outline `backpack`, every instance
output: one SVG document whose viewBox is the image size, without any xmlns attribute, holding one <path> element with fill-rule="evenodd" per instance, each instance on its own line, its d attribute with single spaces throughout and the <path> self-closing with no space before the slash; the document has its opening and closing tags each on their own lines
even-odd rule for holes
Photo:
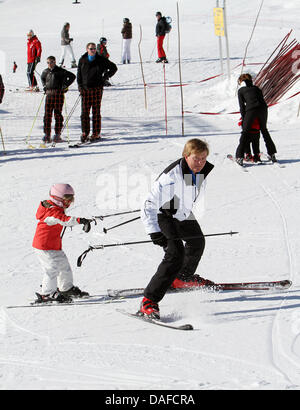
<svg viewBox="0 0 300 410">
<path fill-rule="evenodd" d="M 171 24 L 172 22 L 172 18 L 170 17 L 162 17 L 162 18 L 164 22 L 165 28 L 165 32 L 168 33 L 170 32 L 172 28 Z"/>
</svg>

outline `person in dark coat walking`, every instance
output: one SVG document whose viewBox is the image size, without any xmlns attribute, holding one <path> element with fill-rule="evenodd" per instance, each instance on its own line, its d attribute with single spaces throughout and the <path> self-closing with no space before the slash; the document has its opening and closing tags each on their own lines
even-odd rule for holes
<svg viewBox="0 0 300 410">
<path fill-rule="evenodd" d="M 126 65 L 126 61 L 129 64 L 131 60 L 131 50 L 132 30 L 132 24 L 129 19 L 130 18 L 124 18 L 123 21 L 123 26 L 121 32 L 123 40 L 122 43 L 122 63 Z"/>
<path fill-rule="evenodd" d="M 273 162 L 277 161 L 275 155 L 277 151 L 274 143 L 268 131 L 267 126 L 268 107 L 265 101 L 261 90 L 257 86 L 253 85 L 252 77 L 249 73 L 240 75 L 238 81 L 239 85 L 245 82 L 245 86 L 241 87 L 238 92 L 238 96 L 240 111 L 242 118 L 242 131 L 239 143 L 236 152 L 236 160 L 239 165 L 243 165 L 243 159 L 247 142 L 251 136 L 251 130 L 253 122 L 257 117 L 259 124 L 261 133 L 264 139 L 266 146 L 268 155 Z"/>
<path fill-rule="evenodd" d="M 156 28 L 157 46 L 158 58 L 155 62 L 160 63 L 161 62 L 168 63 L 165 52 L 163 47 L 163 43 L 166 33 L 166 26 L 165 17 L 162 17 L 162 16 L 161 12 L 157 12 L 156 15 L 157 21 Z"/>
<path fill-rule="evenodd" d="M 5 88 L 3 82 L 1 74 L 0 77 L 0 105 L 2 102 L 5 90 Z"/>
<path fill-rule="evenodd" d="M 64 95 L 70 85 L 75 81 L 76 77 L 74 74 L 56 65 L 56 60 L 54 56 L 49 56 L 47 59 L 48 68 L 43 71 L 41 75 L 41 79 L 46 97 L 45 103 L 44 126 L 44 133 L 43 142 L 51 142 L 51 128 L 52 116 L 54 112 L 55 124 L 55 135 L 52 142 L 61 142 L 61 132 L 63 124 L 63 119 L 62 112 L 64 101 Z"/>
<path fill-rule="evenodd" d="M 90 111 L 92 108 L 93 119 L 92 117 L 93 129 L 91 140 L 96 140 L 100 138 L 101 126 L 101 103 L 104 83 L 117 72 L 117 66 L 107 58 L 101 56 L 97 53 L 96 44 L 91 42 L 86 45 L 86 53 L 82 55 L 78 63 L 77 78 L 78 88 L 81 95 L 82 101 L 81 123 L 82 131 L 81 141 L 84 142 L 88 139 L 90 131 Z"/>
<path fill-rule="evenodd" d="M 169 288 L 178 289 L 184 288 L 189 289 L 214 283 L 195 274 L 196 270 L 205 248 L 205 239 L 199 224 L 192 213 L 193 206 L 197 203 L 204 208 L 204 197 L 206 178 L 215 166 L 206 160 L 209 153 L 208 144 L 198 139 L 192 139 L 187 142 L 183 150 L 182 157 L 167 167 L 157 179 L 151 191 L 147 196 L 141 212 L 141 218 L 146 230 L 154 244 L 163 247 L 165 254 L 163 259 L 156 272 L 145 289 L 144 296 L 138 314 L 154 318 L 159 318 L 159 311 L 158 302 L 162 299 Z"/>
</svg>

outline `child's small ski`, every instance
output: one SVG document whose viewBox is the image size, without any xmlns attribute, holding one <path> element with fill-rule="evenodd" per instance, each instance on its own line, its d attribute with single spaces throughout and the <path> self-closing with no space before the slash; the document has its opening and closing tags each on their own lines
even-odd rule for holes
<svg viewBox="0 0 300 410">
<path fill-rule="evenodd" d="M 59 307 L 78 306 L 87 306 L 105 304 L 115 303 L 124 301 L 120 298 L 118 299 L 114 299 L 110 297 L 106 296 L 103 297 L 95 299 L 87 298 L 73 300 L 70 302 L 64 302 L 60 303 L 55 301 L 39 303 L 33 302 L 29 303 L 31 304 L 21 305 L 16 305 L 6 306 L 7 309 L 25 308 L 29 308 L 52 307 Z"/>
<path fill-rule="evenodd" d="M 239 169 L 244 172 L 248 172 L 248 170 L 246 169 L 244 165 L 240 165 L 236 160 L 236 159 L 232 154 L 228 154 L 227 157 L 230 160 L 234 163 L 235 163 L 235 164 L 238 168 Z"/>
</svg>

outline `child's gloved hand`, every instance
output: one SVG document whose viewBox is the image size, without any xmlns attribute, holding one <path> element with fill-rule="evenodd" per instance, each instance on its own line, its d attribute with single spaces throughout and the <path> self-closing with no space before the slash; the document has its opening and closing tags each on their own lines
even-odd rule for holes
<svg viewBox="0 0 300 410">
<path fill-rule="evenodd" d="M 83 231 L 87 233 L 91 230 L 91 222 L 93 222 L 93 220 L 92 219 L 80 218 L 80 222 L 78 223 L 83 224 Z"/>
</svg>

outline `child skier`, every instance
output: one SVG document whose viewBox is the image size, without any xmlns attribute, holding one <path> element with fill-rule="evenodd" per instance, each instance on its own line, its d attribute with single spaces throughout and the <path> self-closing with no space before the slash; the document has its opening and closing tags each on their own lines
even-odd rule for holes
<svg viewBox="0 0 300 410">
<path fill-rule="evenodd" d="M 74 202 L 74 189 L 68 184 L 59 183 L 53 185 L 50 190 L 50 199 L 41 202 L 37 211 L 36 217 L 39 221 L 36 230 L 32 245 L 41 264 L 44 274 L 42 285 L 41 294 L 36 293 L 37 297 L 36 303 L 42 303 L 55 301 L 60 303 L 65 302 L 72 302 L 72 297 L 79 297 L 90 296 L 87 292 L 82 291 L 73 285 L 73 276 L 71 268 L 66 255 L 62 249 L 62 238 L 61 234 L 63 227 L 70 227 L 82 224 L 84 232 L 89 232 L 91 227 L 89 219 L 67 216 L 64 211 Z"/>
<path fill-rule="evenodd" d="M 244 155 L 244 159 L 245 161 L 256 162 L 261 162 L 260 155 L 260 147 L 259 143 L 260 135 L 260 125 L 258 119 L 259 118 L 255 118 L 253 122 L 249 131 L 249 135 L 246 141 L 245 140 Z M 238 125 L 242 127 L 242 119 L 240 119 Z M 253 154 L 252 156 L 251 150 L 251 146 L 252 144 L 252 150 Z"/>
</svg>

